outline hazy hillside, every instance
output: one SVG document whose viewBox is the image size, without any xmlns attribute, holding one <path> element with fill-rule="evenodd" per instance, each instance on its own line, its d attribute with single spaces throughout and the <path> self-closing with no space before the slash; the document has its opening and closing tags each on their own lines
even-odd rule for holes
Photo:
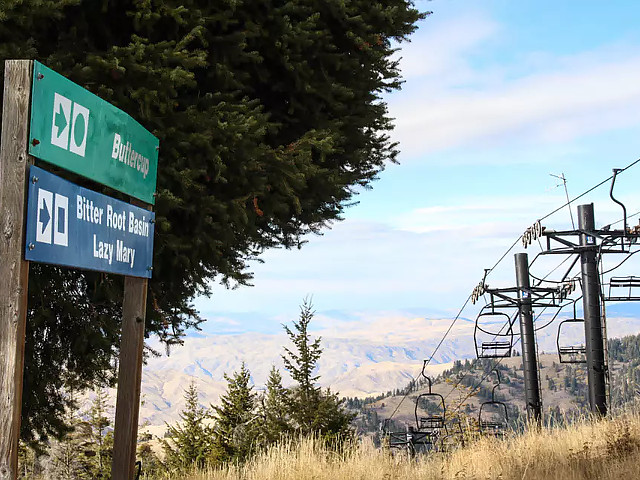
<svg viewBox="0 0 640 480">
<path fill-rule="evenodd" d="M 452 367 L 436 378 L 432 391 L 444 397 L 448 416 L 456 412 L 477 420 L 481 403 L 491 399 L 491 390 L 497 382 L 495 373 L 491 372 L 496 360 L 456 361 Z M 539 358 L 541 391 L 545 420 L 550 421 L 569 415 L 584 413 L 588 408 L 586 372 L 584 364 L 560 364 L 556 354 L 541 354 Z M 427 387 L 412 382 L 400 391 L 364 400 L 350 399 L 347 406 L 360 413 L 357 422 L 361 432 L 378 433 L 382 420 L 392 417 L 394 422 L 391 426 L 394 430 L 403 429 L 405 425 L 415 425 L 415 414 L 416 398 L 427 391 Z M 637 399 L 640 392 L 640 334 L 609 340 L 610 395 L 612 408 L 617 409 Z M 497 368 L 500 372 L 501 384 L 495 391 L 495 399 L 507 405 L 510 419 L 514 425 L 524 418 L 524 381 L 521 356 L 502 359 Z M 441 410 L 434 403 L 430 405 L 420 405 L 418 411 L 423 412 L 428 407 L 432 412 Z"/>
<path fill-rule="evenodd" d="M 419 373 L 423 358 L 429 357 L 450 323 L 451 319 L 428 319 L 396 315 L 375 318 L 370 321 L 352 322 L 330 331 L 322 330 L 315 332 L 322 337 L 323 354 L 318 364 L 321 386 L 330 386 L 342 396 L 363 398 L 375 396 L 406 386 Z M 173 348 L 169 355 L 149 359 L 143 370 L 141 421 L 151 425 L 153 433 L 161 434 L 165 427 L 165 422 L 174 422 L 183 406 L 183 392 L 192 380 L 198 385 L 202 405 L 214 404 L 227 385 L 222 374 L 237 371 L 244 360 L 251 373 L 254 387 L 258 392 L 263 387 L 271 366 L 275 365 L 283 371 L 284 384 L 291 382 L 284 371 L 280 355 L 287 340 L 284 334 L 273 335 L 254 333 L 223 335 L 199 333 L 186 338 L 183 346 Z M 448 338 L 441 346 L 430 367 L 430 375 L 436 375 L 453 365 L 453 360 L 476 358 L 473 343 L 473 321 L 461 318 Z M 640 321 L 633 318 L 610 319 L 609 336 L 619 336 L 640 331 Z M 538 333 L 538 343 L 541 351 L 555 351 L 555 328 L 549 328 Z M 110 389 L 109 394 L 114 405 L 115 389 Z M 152 342 L 152 346 L 162 350 Z"/>
<path fill-rule="evenodd" d="M 255 390 L 259 392 L 263 387 L 272 364 L 283 372 L 283 382 L 286 387 L 292 380 L 286 375 L 280 356 L 287 341 L 286 336 L 248 333 L 239 335 L 222 335 L 202 334 L 186 338 L 183 346 L 172 349 L 169 355 L 149 359 L 143 370 L 142 391 L 141 421 L 150 424 L 152 432 L 158 434 L 165 429 L 165 422 L 174 422 L 184 405 L 183 392 L 191 381 L 195 381 L 200 393 L 200 400 L 203 405 L 215 404 L 227 385 L 222 375 L 238 370 L 243 361 L 248 365 Z M 344 395 L 364 397 L 379 394 L 393 388 L 405 385 L 416 375 L 421 361 L 434 347 L 433 340 L 428 342 L 409 341 L 403 344 L 385 344 L 380 341 L 359 338 L 353 339 L 323 337 L 322 343 L 323 353 L 319 365 L 320 384 Z M 434 364 L 430 372 L 437 374 L 444 370 L 448 364 Z M 443 355 L 457 355 L 451 347 L 443 349 Z M 115 389 L 110 389 L 108 393 L 114 406 Z M 468 348 L 463 355 L 471 354 Z M 88 394 L 87 401 L 94 397 Z"/>
<path fill-rule="evenodd" d="M 479 383 L 493 364 L 487 360 L 473 361 L 458 362 L 435 381 L 432 392 L 444 396 L 448 415 L 457 412 L 475 419 L 481 403 L 490 399 L 492 387 L 497 383 L 495 374 L 491 373 L 484 382 Z M 579 410 L 585 406 L 586 391 L 584 366 L 559 364 L 556 355 L 544 354 L 540 356 L 540 375 L 544 410 L 548 413 L 552 411 L 570 412 Z M 394 429 L 403 429 L 405 424 L 415 425 L 415 403 L 417 396 L 428 391 L 424 386 L 417 386 L 405 397 L 405 389 L 395 395 L 378 399 L 362 405 L 364 412 L 360 415 L 363 419 L 362 430 L 373 433 L 377 430 L 370 418 L 374 413 L 379 422 L 393 414 Z M 498 368 L 501 376 L 501 385 L 495 390 L 495 399 L 507 404 L 510 420 L 517 421 L 524 410 L 524 382 L 521 357 L 512 357 L 503 360 Z M 361 406 L 356 402 L 350 401 L 351 406 Z M 436 409 L 436 405 L 431 405 L 432 412 Z M 425 411 L 421 406 L 419 412 Z M 476 391 L 469 395 L 472 389 Z"/>
</svg>

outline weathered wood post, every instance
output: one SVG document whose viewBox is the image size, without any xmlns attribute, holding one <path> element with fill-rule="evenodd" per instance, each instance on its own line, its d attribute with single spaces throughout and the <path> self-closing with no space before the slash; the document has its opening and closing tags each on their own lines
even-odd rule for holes
<svg viewBox="0 0 640 480">
<path fill-rule="evenodd" d="M 122 331 L 120 352 L 114 440 L 114 448 L 112 464 L 112 480 L 129 480 L 133 478 L 135 465 L 139 413 L 146 307 L 148 280 L 145 278 L 125 277 Z"/>
<path fill-rule="evenodd" d="M 31 86 L 33 63 L 28 60 L 7 60 L 5 66 L 0 155 L 0 480 L 15 480 L 17 476 L 18 447 L 21 413 L 29 263 L 24 260 L 25 211 L 28 171 L 31 160 L 27 151 Z"/>
</svg>

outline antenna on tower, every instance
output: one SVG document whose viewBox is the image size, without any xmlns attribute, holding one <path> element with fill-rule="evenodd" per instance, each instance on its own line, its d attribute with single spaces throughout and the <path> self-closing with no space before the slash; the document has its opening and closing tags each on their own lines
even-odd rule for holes
<svg viewBox="0 0 640 480">
<path fill-rule="evenodd" d="M 567 206 L 569 210 L 570 215 L 572 224 L 572 227 L 575 231 L 575 225 L 573 216 L 571 208 L 571 202 L 568 193 L 566 177 L 565 177 L 563 172 L 559 175 L 552 174 L 550 173 L 549 175 L 562 181 L 563 182 L 562 184 L 564 187 L 565 192 L 567 201 Z M 556 185 L 557 188 L 561 185 Z"/>
</svg>

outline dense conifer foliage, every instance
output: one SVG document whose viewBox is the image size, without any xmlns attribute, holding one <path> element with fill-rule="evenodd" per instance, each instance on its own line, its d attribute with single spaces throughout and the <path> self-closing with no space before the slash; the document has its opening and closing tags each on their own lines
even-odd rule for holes
<svg viewBox="0 0 640 480">
<path fill-rule="evenodd" d="M 278 369 L 273 365 L 265 386 L 265 391 L 260 400 L 259 410 L 261 418 L 260 441 L 267 445 L 272 444 L 278 441 L 286 434 L 290 431 L 289 418 L 289 413 L 287 398 L 290 391 L 282 386 L 282 377 Z"/>
<path fill-rule="evenodd" d="M 276 368 L 272 367 L 263 392 L 258 394 L 254 392 L 250 372 L 244 362 L 239 370 L 230 375 L 224 374 L 227 385 L 226 390 L 220 397 L 217 405 L 211 405 L 207 412 L 197 405 L 198 393 L 193 383 L 185 393 L 186 405 L 180 416 L 181 424 L 170 426 L 163 444 L 167 453 L 166 467 L 179 469 L 205 465 L 214 466 L 243 463 L 277 442 L 297 441 L 305 437 L 314 436 L 337 448 L 346 445 L 353 437 L 354 432 L 351 423 L 355 415 L 346 411 L 342 401 L 328 389 L 323 390 L 316 385 L 319 376 L 314 374 L 317 370 L 317 361 L 321 356 L 320 338 L 312 340 L 307 328 L 313 317 L 312 303 L 305 301 L 302 306 L 299 320 L 293 323 L 293 328 L 284 327 L 292 343 L 292 348 L 285 347 L 285 366 L 295 384 L 288 388 L 282 387 L 282 376 Z"/>
<path fill-rule="evenodd" d="M 39 60 L 127 112 L 158 137 L 161 145 L 157 193 L 154 274 L 150 286 L 147 329 L 169 343 L 177 343 L 184 330 L 202 321 L 190 302 L 195 295 L 208 293 L 211 280 L 233 285 L 250 283 L 249 261 L 269 247 L 301 247 L 308 232 L 317 232 L 339 217 L 359 187 L 368 187 L 387 162 L 395 160 L 398 151 L 387 135 L 391 125 L 381 94 L 399 88 L 400 80 L 392 42 L 405 39 L 423 16 L 406 0 L 369 1 L 361 0 L 219 0 L 7 0 L 0 5 L 0 59 L 30 58 Z M 101 274 L 40 266 L 31 271 L 23 438 L 62 432 L 62 425 L 54 419 L 65 403 L 60 392 L 64 380 L 83 386 L 108 381 L 117 349 L 122 280 Z M 100 186 L 77 178 L 77 182 L 99 190 Z"/>
<path fill-rule="evenodd" d="M 211 435 L 212 429 L 204 422 L 209 416 L 207 410 L 201 407 L 198 402 L 198 391 L 194 382 L 184 392 L 185 406 L 180 415 L 180 423 L 168 426 L 166 438 L 161 441 L 165 454 L 165 463 L 168 468 L 179 469 L 192 466 L 201 467 L 206 465 L 213 449 Z"/>
<path fill-rule="evenodd" d="M 256 396 L 250 383 L 251 375 L 244 362 L 239 370 L 230 376 L 225 374 L 227 382 L 227 390 L 219 399 L 220 405 L 212 406 L 214 425 L 213 431 L 214 459 L 216 463 L 233 462 L 242 461 L 248 457 L 252 448 L 256 448 L 256 435 L 259 428 L 259 418 L 256 414 Z"/>
<path fill-rule="evenodd" d="M 350 424 L 354 416 L 344 410 L 342 401 L 328 388 L 324 391 L 318 386 L 317 363 L 322 353 L 320 337 L 312 339 L 309 330 L 309 325 L 314 315 L 311 301 L 307 299 L 302 303 L 299 320 L 293 323 L 293 329 L 285 325 L 284 328 L 291 342 L 292 348 L 285 348 L 285 353 L 282 357 L 285 367 L 295 384 L 289 391 L 285 398 L 285 402 L 289 408 L 289 430 L 304 435 L 319 434 L 328 439 L 342 437 L 343 440 L 351 434 Z"/>
</svg>

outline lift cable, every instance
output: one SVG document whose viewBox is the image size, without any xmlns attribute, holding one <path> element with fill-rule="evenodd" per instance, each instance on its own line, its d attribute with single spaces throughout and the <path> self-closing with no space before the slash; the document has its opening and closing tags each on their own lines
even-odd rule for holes
<svg viewBox="0 0 640 480">
<path fill-rule="evenodd" d="M 466 307 L 472 297 L 469 295 L 465 302 L 458 312 L 458 313 L 449 326 L 447 330 L 429 358 L 425 362 L 423 365 L 422 371 L 424 371 L 439 349 Z M 410 392 L 408 389 L 392 413 L 389 417 L 389 420 L 391 420 L 402 404 Z M 413 378 L 413 381 L 416 381 L 420 374 Z"/>
<path fill-rule="evenodd" d="M 465 303 L 437 346 L 429 360 L 430 361 L 433 357 L 446 338 L 453 326 L 460 316 L 462 312 L 467 305 L 471 297 L 468 297 Z M 564 264 L 570 258 L 570 256 L 566 258 L 550 272 L 541 279 L 544 280 Z M 515 312 L 513 318 L 506 322 L 500 329 L 499 334 L 509 324 L 513 325 L 517 316 L 517 312 Z M 519 241 L 521 237 L 519 237 L 516 241 L 494 266 L 492 269 L 496 267 L 500 262 Z M 470 373 L 467 373 L 457 381 L 450 393 L 451 394 Z M 541 330 L 551 324 L 556 319 L 560 309 L 559 309 L 550 322 L 541 327 L 538 327 L 535 331 Z M 408 394 L 405 395 L 392 414 L 389 418 L 392 418 Z M 546 306 L 536 318 L 536 321 L 546 309 Z M 514 346 L 519 342 L 519 338 L 514 344 Z M 445 396 L 445 400 L 447 399 L 449 395 Z M 490 273 L 491 269 L 487 272 Z"/>
<path fill-rule="evenodd" d="M 607 178 L 596 185 L 587 190 L 551 212 L 539 219 L 540 221 L 544 220 L 584 196 L 608 182 L 613 178 L 613 174 Z M 619 170 L 618 174 L 619 174 L 630 168 L 634 166 L 640 162 L 640 158 L 625 167 Z"/>
<path fill-rule="evenodd" d="M 426 363 L 425 368 L 429 364 L 445 340 L 471 299 L 471 295 L 469 295 L 456 316 L 451 323 Z M 539 219 L 541 221 L 556 213 L 577 200 L 603 185 L 612 179 L 613 175 L 607 178 L 549 213 Z M 501 263 L 522 238 L 521 234 L 491 268 L 486 273 L 485 278 Z M 394 416 L 410 392 L 407 391 L 390 416 L 389 420 Z M 640 162 L 640 158 L 618 171 L 618 175 Z M 419 375 L 412 378 L 415 382 Z M 520 340 L 519 338 L 514 344 L 514 347 Z M 632 215 L 640 214 L 640 211 Z M 495 364 L 498 365 L 502 359 Z"/>
<path fill-rule="evenodd" d="M 539 283 L 535 286 L 539 286 L 542 282 L 546 282 L 555 283 L 546 279 L 565 263 L 571 256 L 566 257 L 561 263 L 554 268 L 541 279 L 537 278 L 530 274 L 531 277 Z M 514 324 L 517 317 L 518 312 L 515 312 L 513 317 L 509 321 L 504 324 L 498 332 L 493 338 L 494 341 L 498 335 L 500 335 L 505 327 L 509 326 L 513 327 Z M 539 257 L 537 256 L 532 262 L 532 263 Z M 546 310 L 546 306 L 543 311 Z M 562 283 L 561 281 L 557 283 Z M 541 327 L 541 329 L 545 327 Z"/>
<path fill-rule="evenodd" d="M 496 361 L 492 367 L 480 380 L 467 394 L 459 403 L 454 409 L 453 412 L 454 414 L 459 412 L 460 409 L 467 399 L 471 397 L 488 377 L 493 373 L 493 370 L 507 357 L 502 357 Z M 514 344 L 514 347 L 520 340 L 519 338 Z M 444 398 L 446 399 L 453 391 L 453 390 Z"/>
<path fill-rule="evenodd" d="M 555 267 L 548 273 L 544 277 L 540 278 L 530 273 L 529 272 L 529 276 L 533 279 L 538 282 L 536 286 L 540 286 L 543 282 L 561 284 L 566 281 L 558 281 L 548 280 L 548 277 L 556 271 L 563 265 L 572 258 L 573 254 L 569 254 L 562 262 Z M 530 268 L 539 256 L 538 254 L 530 264 Z"/>
<path fill-rule="evenodd" d="M 511 251 L 521 240 L 522 239 L 522 235 L 521 234 L 509 248 L 500 258 L 487 272 L 487 277 L 502 261 Z"/>
<path fill-rule="evenodd" d="M 462 382 L 466 378 L 471 374 L 468 372 L 460 378 L 452 388 L 450 392 L 445 396 L 445 400 L 453 393 Z M 553 322 L 557 317 L 561 309 L 562 308 L 558 308 L 558 312 L 554 315 L 551 321 L 541 327 L 535 329 L 536 332 L 545 328 Z M 534 322 L 537 322 L 546 309 L 548 307 L 544 307 L 544 308 L 536 317 Z M 500 364 L 500 362 L 507 357 L 502 357 L 495 363 L 494 367 Z M 519 337 L 513 344 L 514 348 L 520 341 Z"/>
<path fill-rule="evenodd" d="M 613 179 L 614 175 L 610 175 L 610 176 L 580 194 L 537 220 L 541 221 L 546 219 L 591 192 Z M 488 272 L 487 275 L 493 271 L 513 248 L 522 238 L 521 234 L 513 244 L 500 258 Z M 623 168 L 618 170 L 617 175 L 629 169 L 639 163 L 640 163 L 640 158 L 639 158 Z M 634 216 L 640 214 L 640 211 L 631 215 Z"/>
<path fill-rule="evenodd" d="M 540 327 L 536 327 L 533 331 L 537 332 L 544 329 L 553 323 L 557 318 L 563 307 L 568 305 L 566 304 L 563 306 L 558 306 L 557 311 L 553 316 L 549 322 L 548 322 L 544 325 Z M 543 311 L 547 308 L 546 306 L 540 314 L 541 315 L 545 312 Z M 537 347 L 536 350 L 537 352 Z"/>
<path fill-rule="evenodd" d="M 634 213 L 627 216 L 626 219 L 628 220 L 636 216 L 640 215 L 640 211 L 638 211 Z M 619 223 L 624 222 L 624 218 L 621 219 L 607 225 L 610 227 Z"/>
<path fill-rule="evenodd" d="M 572 257 L 568 255 L 563 261 L 543 277 L 539 278 L 532 276 L 537 281 L 539 286 L 544 281 L 550 282 L 546 279 Z M 558 306 L 556 313 L 550 318 L 552 319 L 542 326 L 535 328 L 535 332 L 542 330 L 552 324 L 557 318 L 561 311 L 566 305 Z M 462 382 L 466 378 L 471 374 L 468 372 L 460 378 L 445 397 L 445 400 L 453 393 Z M 463 400 L 461 404 L 468 399 L 488 376 L 486 374 L 481 380 L 479 384 L 475 386 L 467 397 Z M 517 312 L 515 312 L 513 318 L 506 322 L 501 328 L 500 332 L 509 324 L 513 325 L 517 316 Z M 544 307 L 534 320 L 536 323 L 544 313 L 548 307 Z M 502 357 L 495 363 L 493 368 L 497 367 L 502 361 L 506 357 Z M 517 338 L 513 345 L 515 347 L 520 342 L 520 338 Z M 461 406 L 460 404 L 455 410 L 457 412 Z M 488 371 L 490 376 L 492 370 Z"/>
<path fill-rule="evenodd" d="M 493 366 L 469 392 L 455 408 L 453 413 L 458 413 L 463 404 L 470 398 L 488 377 L 497 366 L 501 364 L 505 357 L 502 357 L 495 362 Z M 579 195 L 562 206 L 543 217 L 539 220 L 544 220 L 558 211 L 611 180 L 613 175 Z M 568 256 L 564 261 L 541 279 L 532 276 L 540 285 L 550 275 L 569 259 L 572 256 Z M 469 374 L 469 372 L 459 379 L 449 393 L 445 396 L 445 400 L 455 391 L 460 384 Z M 541 327 L 536 328 L 536 331 L 542 330 L 551 324 L 557 317 L 562 308 L 561 306 L 551 320 Z M 491 273 L 506 256 L 513 247 L 513 245 L 496 263 L 488 273 Z M 623 264 L 629 257 L 638 251 L 629 254 L 620 264 L 604 273 L 608 273 Z M 640 159 L 638 159 L 620 171 L 626 170 L 640 162 Z M 626 217 L 628 219 L 640 214 L 640 211 Z M 613 225 L 619 223 L 626 219 L 621 219 L 609 225 Z M 520 341 L 519 337 L 513 344 L 514 348 Z M 546 308 L 536 317 L 536 322 L 543 313 Z M 522 238 L 521 235 L 516 242 Z"/>
<path fill-rule="evenodd" d="M 541 218 L 540 220 L 544 220 L 560 210 L 574 202 L 580 198 L 606 183 L 613 178 L 613 174 L 606 179 L 582 193 L 576 197 L 570 200 L 564 205 L 558 208 Z M 564 283 L 562 282 L 556 282 L 546 279 L 573 256 L 569 255 L 558 265 L 543 277 L 539 278 L 530 274 L 533 279 L 537 281 L 539 286 L 544 281 L 550 283 Z M 502 256 L 491 269 L 489 269 L 485 275 L 485 278 L 491 273 L 513 248 L 522 237 L 522 234 L 509 249 Z M 611 226 L 629 219 L 640 214 L 640 210 L 608 225 Z M 600 274 L 609 273 L 617 268 L 625 262 L 629 257 L 638 252 L 636 251 L 631 253 L 621 262 L 615 267 Z M 618 174 L 630 168 L 640 162 L 639 158 L 618 172 Z M 498 333 L 501 333 L 504 328 L 508 325 L 513 325 L 515 318 L 504 324 Z M 545 328 L 555 320 L 560 310 L 559 310 L 550 322 L 535 331 Z M 540 255 L 539 253 L 531 263 L 532 265 Z M 578 258 L 574 259 L 574 266 Z"/>
<path fill-rule="evenodd" d="M 604 271 L 600 274 L 601 276 L 609 273 L 620 267 L 623 264 L 632 256 L 637 253 L 640 252 L 640 250 L 635 250 L 635 251 L 628 253 L 626 257 L 619 263 L 614 267 L 613 267 L 608 270 Z M 605 285 L 605 281 L 600 283 L 604 286 Z"/>
</svg>

